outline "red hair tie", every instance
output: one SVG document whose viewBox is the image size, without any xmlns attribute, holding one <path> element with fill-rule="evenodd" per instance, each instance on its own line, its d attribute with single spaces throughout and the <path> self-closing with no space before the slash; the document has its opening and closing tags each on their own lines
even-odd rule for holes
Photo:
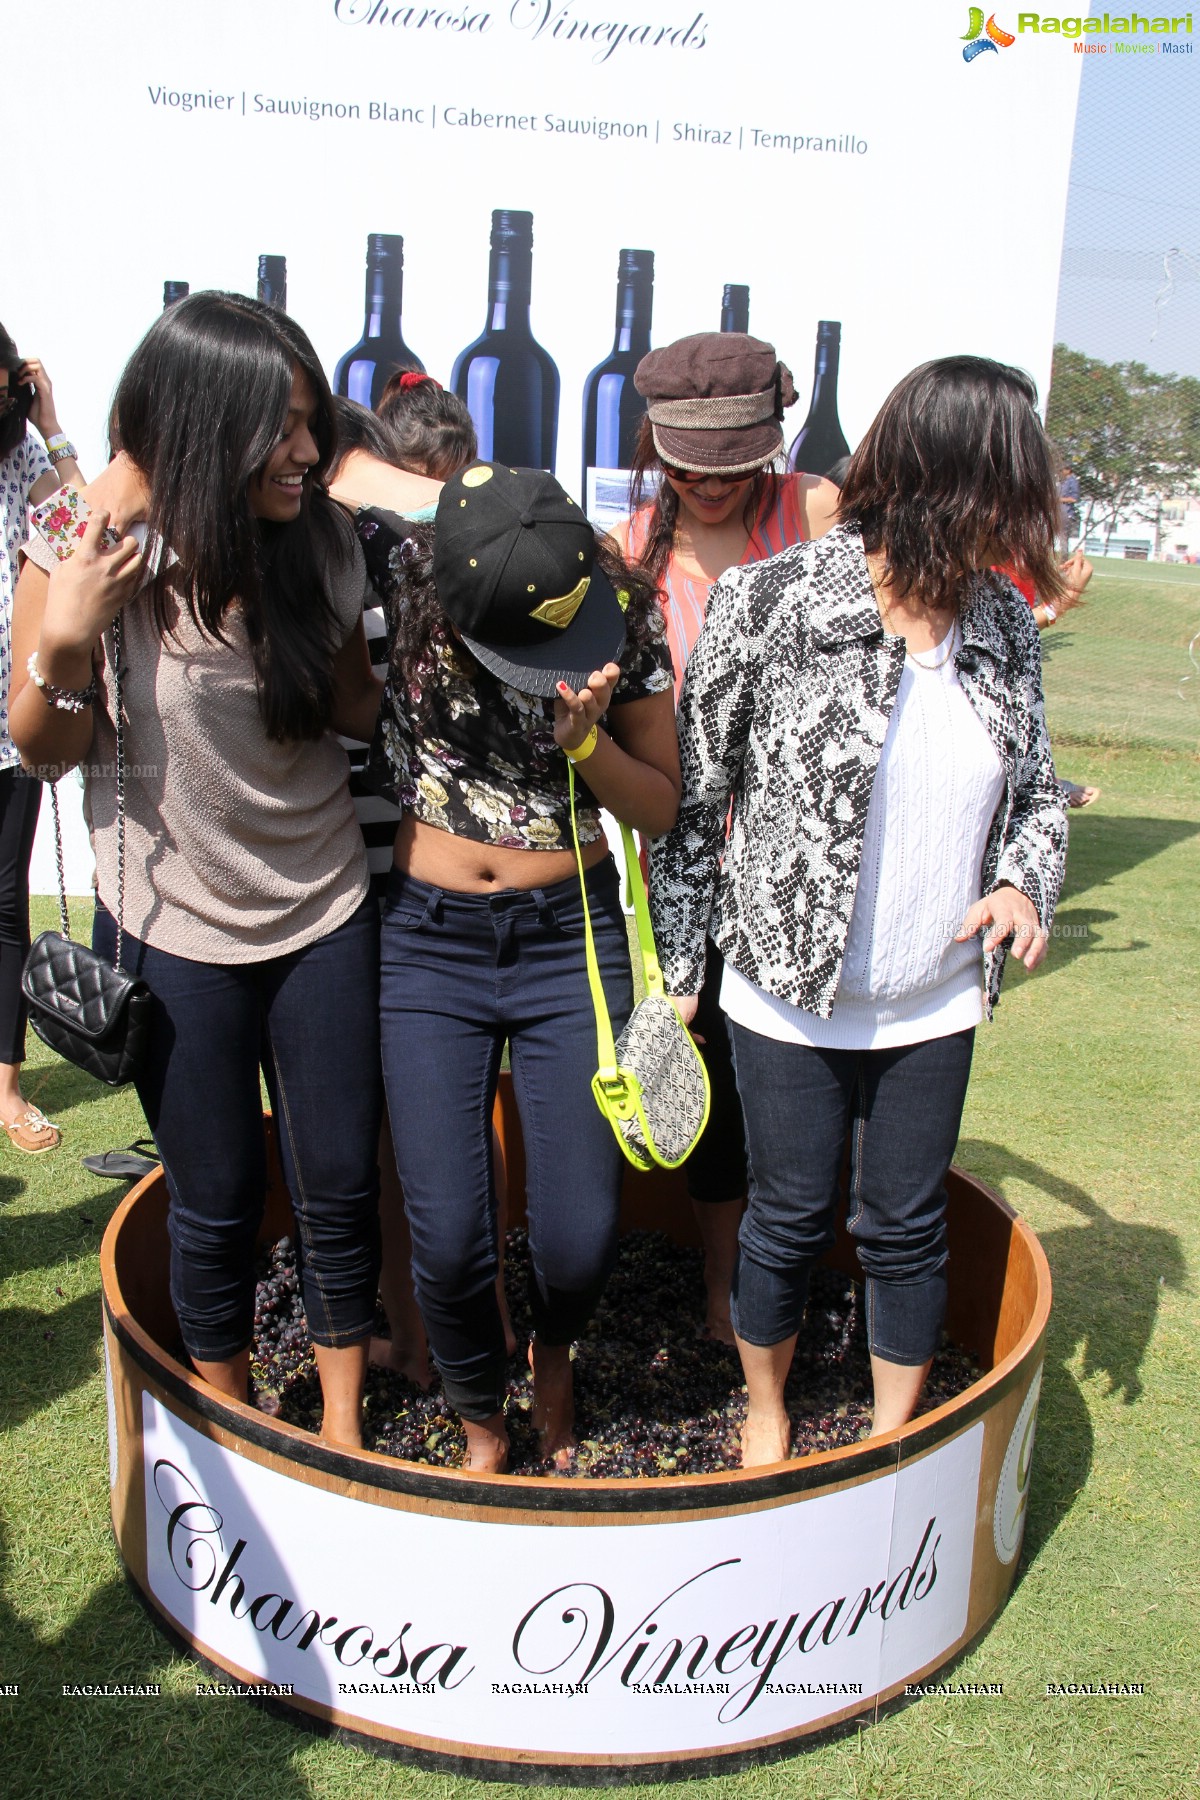
<svg viewBox="0 0 1200 1800">
<path fill-rule="evenodd" d="M 424 373 L 416 371 L 405 371 L 400 375 L 398 386 L 401 392 L 409 391 L 415 387 L 427 383 L 432 385 L 440 390 L 443 386 L 436 379 Z"/>
</svg>

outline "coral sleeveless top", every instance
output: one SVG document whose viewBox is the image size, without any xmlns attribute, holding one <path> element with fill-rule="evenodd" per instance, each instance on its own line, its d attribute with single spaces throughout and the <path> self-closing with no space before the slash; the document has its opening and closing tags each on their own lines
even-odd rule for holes
<svg viewBox="0 0 1200 1800">
<path fill-rule="evenodd" d="M 675 696 L 677 705 L 686 664 L 704 623 L 711 584 L 699 576 L 682 573 L 673 555 L 667 566 L 662 582 L 661 599 L 675 676 Z M 792 475 L 779 478 L 775 500 L 768 502 L 756 522 L 739 567 L 765 559 L 808 538 L 802 507 L 803 476 Z M 631 562 L 639 562 L 646 546 L 652 509 L 649 505 L 635 512 L 629 522 L 628 553 Z"/>
</svg>

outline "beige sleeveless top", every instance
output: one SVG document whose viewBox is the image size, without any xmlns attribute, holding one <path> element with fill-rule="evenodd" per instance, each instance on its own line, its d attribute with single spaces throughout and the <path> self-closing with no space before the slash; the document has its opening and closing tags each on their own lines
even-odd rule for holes
<svg viewBox="0 0 1200 1800">
<path fill-rule="evenodd" d="M 160 638 L 147 597 L 137 596 L 124 607 L 122 689 L 126 782 L 125 929 L 136 938 L 171 954 L 204 963 L 243 964 L 263 961 L 303 947 L 334 930 L 355 912 L 368 890 L 367 861 L 349 792 L 347 753 L 328 731 L 319 740 L 277 743 L 268 738 L 260 717 L 249 643 L 237 610 L 226 619 L 226 642 L 209 641 L 181 608 L 171 636 Z M 110 694 L 112 644 L 110 631 L 104 636 L 105 664 L 98 683 L 93 746 L 81 768 L 96 857 L 99 896 L 115 916 L 117 905 L 116 745 Z M 343 644 L 362 615 L 368 580 L 358 543 L 330 576 L 329 593 Z M 34 535 L 25 553 L 48 572 L 57 565 L 54 553 Z"/>
</svg>

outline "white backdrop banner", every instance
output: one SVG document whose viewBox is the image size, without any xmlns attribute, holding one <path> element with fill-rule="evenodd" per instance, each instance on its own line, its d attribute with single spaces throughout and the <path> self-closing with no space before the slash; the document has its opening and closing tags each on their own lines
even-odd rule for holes
<svg viewBox="0 0 1200 1800">
<path fill-rule="evenodd" d="M 484 1749 L 628 1756 L 720 1748 L 789 1731 L 865 1700 L 937 1661 L 967 1626 L 983 1421 L 893 1474 L 756 1512 L 608 1528 L 498 1523 L 360 1503 L 348 1534 L 346 1499 L 222 1450 L 143 1392 L 147 1565 L 149 1591 L 189 1640 L 219 1663 L 376 1725 Z"/>
<path fill-rule="evenodd" d="M 75 11 L 54 45 L 52 82 L 10 82 L 1 125 L 9 169 L 25 168 L 0 313 L 23 352 L 44 358 L 86 473 L 103 459 L 108 401 L 126 356 L 160 309 L 165 281 L 254 292 L 260 255 L 286 258 L 287 308 L 307 330 L 330 374 L 362 334 L 367 235 L 403 238 L 403 337 L 417 359 L 444 383 L 454 374 L 475 412 L 498 407 L 494 453 L 516 461 L 507 432 L 523 407 L 533 421 L 524 460 L 545 463 L 582 499 L 585 464 L 623 462 L 601 417 L 585 439 L 587 378 L 613 347 L 620 252 L 637 250 L 638 342 L 718 329 L 726 283 L 748 289 L 748 329 L 774 342 L 803 395 L 787 426 L 801 426 L 819 320 L 842 326 L 837 408 L 852 447 L 896 378 L 924 358 L 968 349 L 1022 365 L 1046 388 L 1080 57 L 1062 34 L 1010 30 L 974 36 L 976 8 L 941 0 L 898 12 L 883 0 L 604 0 L 454 0 L 422 6 L 371 0 L 210 0 L 189 9 L 149 0 L 112 0 Z M 496 318 L 488 264 L 500 214 L 510 330 L 527 297 L 533 341 L 522 375 L 470 347 Z M 34 9 L 9 10 L 5 40 L 9 68 L 43 66 L 45 19 Z M 35 177 L 49 118 L 78 175 L 68 186 Z M 71 834 L 70 886 L 84 889 L 88 868 L 77 819 Z M 53 886 L 43 828 L 34 887 Z"/>
</svg>

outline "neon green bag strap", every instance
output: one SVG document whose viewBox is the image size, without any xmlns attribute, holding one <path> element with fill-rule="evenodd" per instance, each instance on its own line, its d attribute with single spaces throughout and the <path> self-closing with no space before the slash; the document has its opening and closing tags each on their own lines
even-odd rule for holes
<svg viewBox="0 0 1200 1800">
<path fill-rule="evenodd" d="M 601 1079 L 614 1079 L 617 1074 L 616 1054 L 610 1018 L 597 963 L 577 822 L 574 764 L 568 757 L 568 770 L 572 831 L 583 904 L 588 975 L 596 1018 L 599 1073 Z M 632 900 L 646 995 L 663 995 L 664 989 L 652 928 L 645 885 L 634 836 L 630 828 L 622 822 L 621 828 L 626 867 L 626 896 Z"/>
</svg>

